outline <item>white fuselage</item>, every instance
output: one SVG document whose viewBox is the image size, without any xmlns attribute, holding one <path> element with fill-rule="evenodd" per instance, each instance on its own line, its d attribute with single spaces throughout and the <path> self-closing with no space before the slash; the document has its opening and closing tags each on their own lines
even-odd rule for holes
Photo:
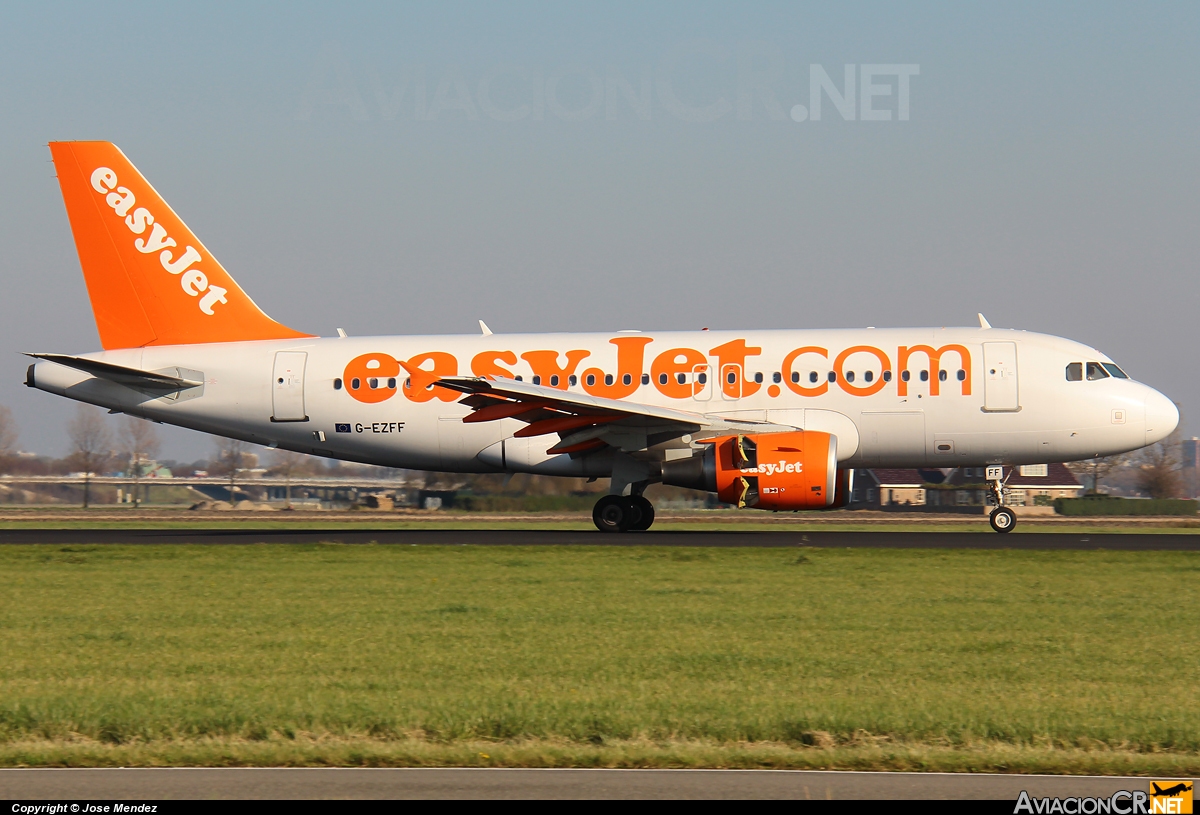
<svg viewBox="0 0 1200 815">
<path fill-rule="evenodd" d="M 164 397 L 130 388 L 48 361 L 36 362 L 30 382 L 34 387 L 156 421 L 317 455 L 394 467 L 462 472 L 521 471 L 565 475 L 608 476 L 612 456 L 546 456 L 545 449 L 560 440 L 556 435 L 514 441 L 512 433 L 525 425 L 513 419 L 463 424 L 470 408 L 458 403 L 463 394 L 440 390 L 405 393 L 406 374 L 388 361 L 401 360 L 445 376 L 506 375 L 594 395 L 730 418 L 825 430 L 838 436 L 838 457 L 845 466 L 935 467 L 1056 462 L 1124 452 L 1158 441 L 1174 429 L 1178 415 L 1169 399 L 1144 384 L 1113 376 L 1069 382 L 1065 372 L 1070 363 L 1112 362 L 1093 348 L 1049 335 L 998 329 L 882 329 L 731 331 L 328 338 L 144 347 L 85 355 L 116 365 L 204 380 L 203 386 Z"/>
</svg>

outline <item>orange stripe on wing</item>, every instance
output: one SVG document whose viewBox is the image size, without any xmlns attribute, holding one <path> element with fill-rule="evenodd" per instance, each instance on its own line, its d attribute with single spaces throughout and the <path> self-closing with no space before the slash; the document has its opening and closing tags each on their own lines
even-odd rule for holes
<svg viewBox="0 0 1200 815">
<path fill-rule="evenodd" d="M 588 426 L 612 422 L 622 417 L 616 416 L 564 416 L 559 418 L 551 418 L 535 422 L 517 431 L 513 436 L 518 438 L 531 437 L 551 433 L 568 431 Z"/>
<path fill-rule="evenodd" d="M 491 421 L 515 416 L 552 406 L 549 402 L 541 401 L 528 402 L 520 401 L 510 401 L 486 406 L 478 409 L 462 419 L 464 423 L 471 423 Z"/>
</svg>

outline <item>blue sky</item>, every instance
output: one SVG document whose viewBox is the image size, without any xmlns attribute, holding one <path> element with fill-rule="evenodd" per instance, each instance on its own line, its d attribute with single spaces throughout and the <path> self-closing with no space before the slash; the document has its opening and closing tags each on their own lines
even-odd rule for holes
<svg viewBox="0 0 1200 815">
<path fill-rule="evenodd" d="M 113 6 L 42 3 L 0 6 L 0 241 L 5 297 L 0 299 L 0 399 L 17 413 L 23 448 L 60 455 L 70 404 L 21 387 L 26 350 L 81 352 L 99 346 L 45 142 L 54 139 L 109 139 L 118 144 L 268 313 L 291 326 L 324 334 L 472 332 L 481 316 L 497 331 L 971 324 L 980 310 L 995 324 L 1059 334 L 1093 344 L 1181 403 L 1187 425 L 1200 397 L 1191 357 L 1200 291 L 1197 150 L 1200 7 L 1195 4 L 718 4 L 714 3 L 504 4 L 120 4 Z M 824 95 L 821 120 L 793 121 L 794 106 L 809 106 L 814 64 L 843 92 L 845 66 L 852 66 L 858 98 L 850 120 Z M 182 458 L 208 453 L 207 437 L 170 430 L 166 455 Z M 899 78 L 868 66 L 898 66 L 910 71 L 908 120 L 899 120 Z M 891 119 L 863 121 L 861 90 L 874 82 L 887 89 L 867 106 Z"/>
</svg>

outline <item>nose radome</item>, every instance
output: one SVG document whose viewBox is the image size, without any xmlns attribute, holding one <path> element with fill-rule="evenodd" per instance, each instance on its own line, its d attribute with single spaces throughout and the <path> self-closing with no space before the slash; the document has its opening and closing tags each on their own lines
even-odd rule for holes
<svg viewBox="0 0 1200 815">
<path fill-rule="evenodd" d="M 1147 446 L 1165 438 L 1173 432 L 1179 423 L 1179 413 L 1175 404 L 1162 393 L 1149 388 L 1145 401 L 1146 441 Z"/>
</svg>

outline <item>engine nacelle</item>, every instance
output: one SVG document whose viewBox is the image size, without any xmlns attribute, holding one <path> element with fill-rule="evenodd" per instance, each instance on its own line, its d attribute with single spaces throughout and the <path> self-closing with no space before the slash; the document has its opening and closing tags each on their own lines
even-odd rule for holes
<svg viewBox="0 0 1200 815">
<path fill-rule="evenodd" d="M 796 431 L 792 432 L 723 437 L 712 440 L 704 451 L 686 459 L 663 462 L 663 484 L 715 492 L 724 503 L 767 510 L 785 510 L 824 509 L 833 506 L 837 498 L 839 479 L 836 436 L 816 431 Z M 843 494 L 848 484 L 842 483 Z"/>
</svg>

